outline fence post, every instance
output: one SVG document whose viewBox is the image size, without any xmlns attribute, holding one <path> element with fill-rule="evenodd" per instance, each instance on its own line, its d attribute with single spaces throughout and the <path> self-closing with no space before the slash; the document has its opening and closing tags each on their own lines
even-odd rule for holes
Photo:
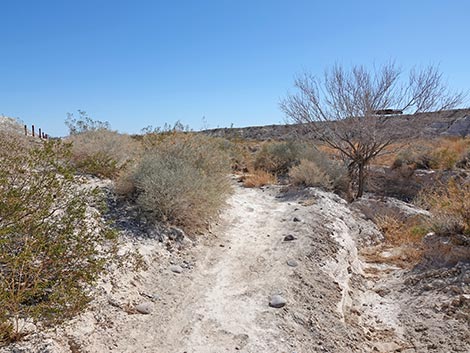
<svg viewBox="0 0 470 353">
<path fill-rule="evenodd" d="M 40 127 L 38 130 L 38 135 L 40 139 L 42 138 L 42 134 L 41 129 Z"/>
<path fill-rule="evenodd" d="M 32 136 L 35 137 L 35 128 L 33 124 L 32 127 Z"/>
<path fill-rule="evenodd" d="M 24 128 L 25 136 L 27 136 L 27 125 L 24 125 Z"/>
</svg>

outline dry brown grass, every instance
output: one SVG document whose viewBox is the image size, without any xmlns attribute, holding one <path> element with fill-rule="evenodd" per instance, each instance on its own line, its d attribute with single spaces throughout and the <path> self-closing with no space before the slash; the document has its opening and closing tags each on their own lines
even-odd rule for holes
<svg viewBox="0 0 470 353">
<path fill-rule="evenodd" d="M 424 253 L 422 245 L 422 239 L 428 230 L 422 224 L 422 218 L 414 217 L 404 220 L 397 216 L 386 215 L 384 216 L 378 216 L 375 221 L 378 227 L 383 233 L 385 237 L 385 242 L 375 247 L 368 248 L 362 251 L 361 255 L 365 257 L 369 262 L 382 263 L 390 263 L 405 268 L 412 267 L 417 264 L 422 260 Z"/>
<path fill-rule="evenodd" d="M 384 234 L 387 244 L 400 246 L 404 245 L 416 245 L 420 244 L 424 235 L 426 234 L 427 230 L 422 224 L 422 219 L 418 217 L 412 217 L 406 220 L 401 220 L 399 217 L 386 215 L 387 216 L 380 216 L 375 220 L 378 227 Z"/>
<path fill-rule="evenodd" d="M 365 249 L 362 254 L 371 262 L 387 262 L 404 267 L 409 267 L 418 263 L 424 258 L 446 259 L 451 258 L 449 252 L 453 250 L 452 239 L 457 239 L 461 236 L 466 237 L 470 234 L 470 184 L 467 180 L 450 179 L 447 183 L 441 184 L 433 188 L 428 188 L 422 192 L 415 201 L 420 206 L 430 211 L 432 217 L 418 217 L 404 218 L 397 214 L 385 214 L 374 217 L 374 221 L 385 236 L 385 242 L 377 247 Z M 423 246 L 423 236 L 432 231 L 437 235 L 448 239 L 443 246 L 430 248 Z"/>
<path fill-rule="evenodd" d="M 470 138 L 444 137 L 433 139 L 420 139 L 390 146 L 389 150 L 389 154 L 377 158 L 373 163 L 377 165 L 399 167 L 403 165 L 407 165 L 414 168 L 427 169 L 449 170 L 455 168 L 457 164 L 470 154 Z"/>
<path fill-rule="evenodd" d="M 247 174 L 242 177 L 243 185 L 246 187 L 251 188 L 274 184 L 276 183 L 276 178 L 274 175 L 263 170 L 256 170 L 251 173 Z"/>
<path fill-rule="evenodd" d="M 446 236 L 458 234 L 470 234 L 470 182 L 463 180 L 450 179 L 447 183 L 438 186 L 433 189 L 424 191 L 419 195 L 416 201 L 419 205 L 426 208 L 431 212 L 433 216 L 430 222 L 430 227 L 436 234 Z"/>
</svg>

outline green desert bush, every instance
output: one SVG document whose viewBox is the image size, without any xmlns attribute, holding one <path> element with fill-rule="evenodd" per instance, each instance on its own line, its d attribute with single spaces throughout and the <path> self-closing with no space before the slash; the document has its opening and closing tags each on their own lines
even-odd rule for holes
<svg viewBox="0 0 470 353">
<path fill-rule="evenodd" d="M 223 204 L 230 189 L 229 179 L 230 163 L 228 156 L 220 147 L 219 143 L 211 138 L 200 135 L 176 133 L 163 138 L 156 136 L 159 140 L 145 151 L 143 157 L 132 176 L 133 182 L 137 195 L 137 202 L 144 211 L 151 215 L 153 219 L 181 227 L 188 232 L 202 231 Z"/>
<path fill-rule="evenodd" d="M 16 139 L 6 136 L 0 136 L 0 158 L 2 165 L 0 172 L 0 341 L 5 342 L 21 338 L 21 322 L 40 322 L 43 327 L 63 320 L 73 315 L 85 306 L 88 300 L 87 289 L 102 269 L 105 256 L 97 250 L 99 245 L 111 240 L 113 233 L 102 223 L 98 210 L 99 198 L 95 190 L 78 186 L 69 162 L 70 147 L 59 141 L 50 141 L 30 147 L 18 145 Z M 90 203 L 96 207 L 89 207 Z"/>
</svg>

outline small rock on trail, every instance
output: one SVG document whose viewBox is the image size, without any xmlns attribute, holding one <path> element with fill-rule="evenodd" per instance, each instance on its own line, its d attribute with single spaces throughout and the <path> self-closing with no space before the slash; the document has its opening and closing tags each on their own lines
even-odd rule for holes
<svg viewBox="0 0 470 353">
<path fill-rule="evenodd" d="M 154 304 L 150 302 L 144 302 L 135 306 L 135 310 L 140 313 L 146 315 L 151 314 L 151 313 L 153 310 Z"/>
<path fill-rule="evenodd" d="M 181 266 L 177 265 L 171 265 L 169 268 L 171 272 L 179 274 L 183 272 L 183 268 Z"/>
<path fill-rule="evenodd" d="M 291 267 L 296 267 L 298 266 L 298 262 L 297 261 L 293 259 L 289 259 L 288 261 L 287 259 L 287 265 Z"/>
<path fill-rule="evenodd" d="M 269 302 L 269 306 L 275 308 L 281 308 L 285 306 L 287 302 L 285 298 L 284 298 L 280 295 L 277 294 L 272 296 Z"/>
</svg>

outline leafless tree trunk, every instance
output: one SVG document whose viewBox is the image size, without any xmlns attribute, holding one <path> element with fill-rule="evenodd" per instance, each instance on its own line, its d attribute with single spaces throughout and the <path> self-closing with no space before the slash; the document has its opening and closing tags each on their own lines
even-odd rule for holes
<svg viewBox="0 0 470 353">
<path fill-rule="evenodd" d="M 403 124 L 399 125 L 389 114 L 423 112 L 450 109 L 461 103 L 464 96 L 461 92 L 450 92 L 444 83 L 442 75 L 437 68 L 432 66 L 417 70 L 411 70 L 405 78 L 403 72 L 392 62 L 369 71 L 364 66 L 354 66 L 349 71 L 340 66 L 335 66 L 326 72 L 322 78 L 306 73 L 295 80 L 296 93 L 288 95 L 280 104 L 281 108 L 293 122 L 301 124 L 311 132 L 313 136 L 339 152 L 349 163 L 350 176 L 355 187 L 355 199 L 363 195 L 367 168 L 373 159 L 384 152 L 386 148 L 403 136 Z"/>
</svg>

